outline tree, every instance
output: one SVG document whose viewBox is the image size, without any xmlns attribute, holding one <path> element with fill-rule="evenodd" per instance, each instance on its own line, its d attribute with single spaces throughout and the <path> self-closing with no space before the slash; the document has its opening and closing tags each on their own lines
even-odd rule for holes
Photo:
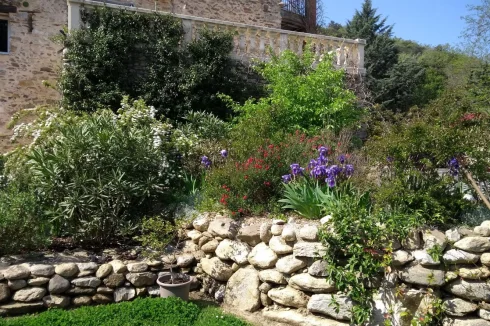
<svg viewBox="0 0 490 326">
<path fill-rule="evenodd" d="M 465 40 L 463 44 L 467 52 L 471 55 L 476 56 L 486 61 L 490 60 L 490 0 L 482 0 L 481 5 L 468 5 L 468 8 L 471 13 L 463 18 L 467 25 L 461 36 Z"/>
<path fill-rule="evenodd" d="M 381 80 L 388 77 L 389 72 L 397 62 L 397 56 L 398 52 L 396 48 L 394 39 L 392 37 L 393 31 L 393 26 L 386 24 L 387 17 L 383 18 L 377 14 L 377 9 L 373 8 L 371 0 L 364 0 L 361 11 L 357 10 L 354 16 L 346 25 L 346 31 L 347 37 L 357 39 L 355 38 L 365 39 L 367 43 L 365 50 L 365 64 L 367 72 L 367 88 L 371 91 L 376 102 L 383 102 L 387 100 L 380 97 L 382 93 L 380 89 L 382 86 Z"/>
<path fill-rule="evenodd" d="M 341 24 L 334 21 L 330 21 L 328 25 L 325 27 L 322 26 L 318 27 L 318 33 L 324 35 L 337 37 L 344 38 L 346 37 L 346 31 L 345 27 Z"/>
</svg>

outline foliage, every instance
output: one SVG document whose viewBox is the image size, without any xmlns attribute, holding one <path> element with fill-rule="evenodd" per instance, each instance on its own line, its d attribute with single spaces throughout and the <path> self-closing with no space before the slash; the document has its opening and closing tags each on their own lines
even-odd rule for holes
<svg viewBox="0 0 490 326">
<path fill-rule="evenodd" d="M 245 100 L 250 95 L 239 66 L 228 56 L 232 49 L 232 35 L 202 31 L 199 40 L 184 45 L 182 25 L 179 20 L 168 15 L 152 14 L 141 14 L 127 11 L 104 8 L 84 12 L 82 18 L 87 27 L 70 33 L 64 41 L 67 51 L 65 57 L 69 64 L 65 66 L 59 82 L 59 86 L 63 95 L 63 107 L 75 110 L 93 112 L 101 107 L 116 110 L 124 95 L 128 95 L 133 98 L 142 98 L 157 109 L 158 115 L 163 115 L 174 120 L 190 110 L 206 110 L 214 113 L 221 117 L 225 117 L 230 113 L 224 104 L 217 97 L 217 92 L 231 95 L 237 100 Z"/>
<path fill-rule="evenodd" d="M 347 33 L 345 27 L 341 24 L 331 20 L 327 26 L 321 26 L 317 28 L 317 33 L 319 34 L 336 37 L 342 38 L 346 38 L 347 37 Z"/>
<path fill-rule="evenodd" d="M 317 183 L 312 184 L 311 182 L 305 181 L 301 182 L 293 182 L 285 184 L 284 195 L 284 199 L 279 200 L 280 203 L 284 203 L 283 209 L 292 209 L 300 215 L 308 219 L 318 219 L 322 217 L 322 209 L 320 205 L 323 201 L 327 201 L 330 194 L 327 187 L 322 187 Z"/>
<path fill-rule="evenodd" d="M 234 110 L 240 114 L 237 124 L 244 124 L 249 126 L 260 119 L 264 119 L 269 123 L 267 127 L 268 137 L 279 131 L 291 132 L 298 130 L 315 132 L 323 128 L 327 128 L 338 131 L 345 127 L 352 126 L 359 118 L 362 111 L 355 106 L 355 95 L 344 87 L 344 71 L 335 69 L 333 65 L 333 59 L 328 55 L 315 65 L 315 55 L 309 48 L 302 55 L 298 55 L 287 49 L 278 56 L 273 55 L 271 61 L 257 66 L 257 70 L 268 83 L 267 88 L 269 92 L 267 97 L 262 98 L 257 101 L 249 100 L 243 105 L 233 105 Z"/>
<path fill-rule="evenodd" d="M 131 302 L 126 302 L 101 306 L 89 307 L 84 307 L 73 310 L 61 310 L 55 309 L 35 315 L 9 319 L 0 319 L 0 326 L 39 326 L 43 325 L 58 326 L 70 325 L 77 326 L 108 326 L 112 325 L 131 326 L 189 326 L 193 325 L 220 326 L 230 325 L 231 326 L 245 326 L 248 324 L 228 314 L 223 314 L 219 309 L 202 307 L 190 302 L 186 302 L 176 298 L 147 298 L 143 299 L 139 298 Z"/>
<path fill-rule="evenodd" d="M 146 106 L 142 100 L 129 104 L 126 99 L 117 115 L 108 110 L 98 111 L 90 115 L 86 114 L 76 115 L 67 111 L 44 110 L 36 122 L 24 128 L 17 127 L 15 131 L 23 130 L 26 135 L 35 135 L 33 143 L 29 146 L 22 147 L 10 154 L 6 168 L 7 172 L 14 179 L 29 185 L 30 189 L 39 201 L 45 215 L 49 217 L 55 235 L 69 235 L 80 241 L 89 241 L 93 243 L 102 243 L 132 234 L 143 216 L 162 209 L 172 202 L 175 194 L 181 183 L 181 160 L 185 157 L 194 142 L 169 124 L 155 119 L 155 108 Z"/>
<path fill-rule="evenodd" d="M 476 56 L 486 61 L 490 58 L 490 50 L 489 46 L 490 38 L 490 0 L 482 0 L 480 5 L 468 5 L 468 8 L 471 14 L 464 17 L 466 24 L 466 28 L 461 35 L 464 40 L 463 44 L 469 54 Z"/>
</svg>

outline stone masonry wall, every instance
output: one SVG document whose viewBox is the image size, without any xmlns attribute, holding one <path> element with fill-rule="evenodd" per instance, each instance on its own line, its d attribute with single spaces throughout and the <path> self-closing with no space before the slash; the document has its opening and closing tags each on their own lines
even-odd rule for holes
<svg viewBox="0 0 490 326">
<path fill-rule="evenodd" d="M 225 216 L 203 213 L 189 224 L 186 243 L 176 259 L 167 255 L 155 262 L 114 260 L 103 264 L 91 262 L 43 262 L 15 264 L 0 271 L 0 315 L 22 314 L 51 307 L 63 307 L 126 301 L 141 296 L 158 295 L 158 287 L 154 285 L 158 274 L 168 269 L 171 263 L 179 271 L 190 274 L 193 281 L 192 288 L 212 296 L 215 300 L 235 309 L 260 314 L 265 318 L 287 325 L 332 326 L 348 325 L 354 303 L 335 288 L 326 275 L 326 265 L 320 258 L 327 248 L 318 241 L 317 235 L 320 224 L 265 219 L 239 223 Z M 385 325 L 388 318 L 392 326 L 410 326 L 412 318 L 417 320 L 430 312 L 437 298 L 441 299 L 445 314 L 443 325 L 462 326 L 490 326 L 490 263 L 490 220 L 473 229 L 452 229 L 444 233 L 436 230 L 419 230 L 401 243 L 394 243 L 392 271 L 387 274 L 381 274 L 368 285 L 379 290 L 373 299 L 373 316 L 369 325 Z M 430 256 L 431 252 L 439 252 L 437 256 Z"/>
</svg>

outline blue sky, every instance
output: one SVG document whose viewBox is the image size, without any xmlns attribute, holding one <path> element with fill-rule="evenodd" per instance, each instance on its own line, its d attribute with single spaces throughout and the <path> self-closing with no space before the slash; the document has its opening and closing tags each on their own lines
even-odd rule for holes
<svg viewBox="0 0 490 326">
<path fill-rule="evenodd" d="M 468 13 L 466 5 L 470 4 L 475 5 L 481 4 L 481 0 L 373 0 L 373 7 L 378 9 L 378 13 L 388 17 L 387 23 L 395 25 L 394 30 L 395 36 L 416 41 L 423 44 L 433 45 L 444 44 L 448 43 L 452 45 L 457 45 L 461 40 L 459 36 L 465 25 L 461 17 Z M 356 9 L 360 9 L 364 0 L 320 0 L 323 4 L 323 10 L 325 14 L 325 20 L 327 23 L 331 20 L 344 24 L 349 19 L 351 19 Z"/>
</svg>

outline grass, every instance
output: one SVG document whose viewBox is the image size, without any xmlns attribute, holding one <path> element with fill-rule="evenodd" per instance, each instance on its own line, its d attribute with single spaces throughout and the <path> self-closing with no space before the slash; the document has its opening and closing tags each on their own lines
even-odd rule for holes
<svg viewBox="0 0 490 326">
<path fill-rule="evenodd" d="M 99 306 L 84 307 L 72 310 L 53 309 L 40 314 L 0 320 L 0 326 L 115 326 L 250 326 L 249 324 L 231 315 L 225 314 L 218 308 L 190 302 L 185 302 L 179 299 L 173 298 L 164 299 L 160 298 L 144 298 L 122 303 Z"/>
</svg>

